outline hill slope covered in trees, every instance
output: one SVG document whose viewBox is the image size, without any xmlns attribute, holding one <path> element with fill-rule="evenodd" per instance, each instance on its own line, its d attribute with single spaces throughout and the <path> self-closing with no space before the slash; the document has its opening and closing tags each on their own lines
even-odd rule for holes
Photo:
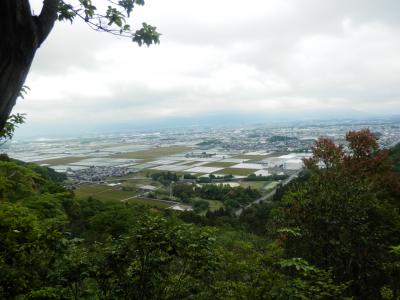
<svg viewBox="0 0 400 300">
<path fill-rule="evenodd" d="M 15 161 L 3 156 L 0 161 L 0 298 L 5 299 L 350 299 L 396 299 L 399 295 L 400 253 L 399 176 L 395 174 L 388 153 L 378 149 L 375 138 L 367 131 L 348 133 L 349 151 L 327 140 L 319 140 L 314 150 L 314 156 L 306 162 L 306 174 L 278 193 L 274 201 L 258 205 L 237 218 L 222 210 L 202 216 L 190 212 L 176 213 L 115 201 L 100 201 L 92 198 L 78 199 L 61 185 L 63 178 L 49 169 Z"/>
</svg>

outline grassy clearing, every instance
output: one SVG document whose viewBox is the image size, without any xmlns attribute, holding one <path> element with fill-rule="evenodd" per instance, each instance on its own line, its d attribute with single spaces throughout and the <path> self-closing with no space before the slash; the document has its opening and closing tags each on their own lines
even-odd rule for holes
<svg viewBox="0 0 400 300">
<path fill-rule="evenodd" d="M 130 191 L 125 191 L 121 190 L 119 186 L 112 187 L 105 185 L 86 185 L 78 188 L 75 193 L 78 198 L 86 198 L 90 196 L 99 200 L 122 200 L 133 196 L 137 193 Z"/>
<path fill-rule="evenodd" d="M 172 146 L 168 147 L 164 147 L 154 148 L 146 150 L 142 150 L 133 152 L 118 153 L 111 156 L 109 157 L 114 158 L 139 159 L 149 160 L 164 156 L 166 156 L 180 153 L 192 150 L 192 148 L 184 146 Z"/>
<path fill-rule="evenodd" d="M 225 169 L 215 172 L 215 173 L 219 174 L 230 175 L 247 176 L 256 172 L 258 170 L 254 169 L 248 169 L 230 168 L 225 168 Z"/>
<path fill-rule="evenodd" d="M 92 196 L 94 195 L 108 190 L 112 188 L 111 187 L 104 185 L 81 185 L 75 190 L 75 194 L 76 196 L 81 198 L 84 197 Z"/>
<path fill-rule="evenodd" d="M 212 162 L 201 166 L 204 167 L 219 167 L 228 168 L 238 163 L 225 162 L 221 161 L 219 162 Z"/>
<path fill-rule="evenodd" d="M 171 204 L 153 199 L 143 198 L 139 198 L 133 198 L 126 201 L 129 203 L 133 203 L 143 205 L 147 205 L 160 208 L 162 209 L 165 208 L 172 206 L 172 204 Z"/>
<path fill-rule="evenodd" d="M 104 201 L 111 200 L 119 200 L 119 201 L 135 196 L 137 193 L 133 191 L 126 191 L 114 189 L 111 189 L 104 192 L 93 195 L 93 197 L 99 200 L 106 200 Z"/>
<path fill-rule="evenodd" d="M 242 181 L 240 184 L 240 186 L 245 188 L 250 187 L 253 189 L 256 189 L 261 190 L 265 187 L 267 183 L 271 183 L 268 181 Z"/>
<path fill-rule="evenodd" d="M 209 210 L 212 212 L 224 207 L 223 203 L 221 201 L 213 200 L 205 200 L 208 201 L 210 204 Z"/>
<path fill-rule="evenodd" d="M 149 178 L 150 179 L 145 178 L 147 179 L 126 179 L 122 184 L 123 187 L 138 188 L 143 185 L 150 185 L 159 187 L 162 186 L 161 183 L 157 182 L 154 181 Z"/>
<path fill-rule="evenodd" d="M 160 208 L 166 208 L 172 205 L 161 201 L 150 199 L 138 197 L 134 196 L 138 194 L 134 191 L 124 191 L 117 187 L 112 187 L 105 185 L 100 185 L 85 185 L 78 188 L 75 192 L 77 198 L 86 198 L 90 196 L 101 201 L 121 201 L 127 199 L 128 202 L 133 203 L 152 206 Z"/>
<path fill-rule="evenodd" d="M 35 161 L 36 164 L 49 164 L 50 166 L 63 165 L 74 163 L 78 162 L 84 159 L 91 158 L 89 157 L 76 157 L 70 156 L 72 157 L 68 157 L 53 159 L 45 160 Z"/>
<path fill-rule="evenodd" d="M 208 210 L 212 212 L 215 211 L 219 210 L 220 208 L 224 208 L 224 204 L 220 201 L 216 200 L 211 200 L 205 199 L 198 197 L 196 197 L 192 199 L 199 201 L 197 200 L 207 201 L 209 204 L 209 208 Z M 202 211 L 200 214 L 200 215 L 205 216 L 207 212 L 208 211 Z"/>
<path fill-rule="evenodd" d="M 274 181 L 272 182 L 271 182 L 263 188 L 266 190 L 271 190 L 275 188 L 279 183 L 279 181 Z"/>
</svg>

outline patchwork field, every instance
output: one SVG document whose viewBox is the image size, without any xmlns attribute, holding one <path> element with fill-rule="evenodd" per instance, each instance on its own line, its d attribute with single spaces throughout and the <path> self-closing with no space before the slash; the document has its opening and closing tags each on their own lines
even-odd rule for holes
<svg viewBox="0 0 400 300">
<path fill-rule="evenodd" d="M 227 168 L 220 170 L 217 172 L 216 173 L 223 175 L 228 175 L 247 176 L 256 172 L 258 170 L 256 169 L 248 169 L 230 168 Z"/>
<path fill-rule="evenodd" d="M 40 164 L 47 164 L 51 166 L 61 165 L 65 165 L 78 162 L 84 159 L 87 159 L 91 157 L 65 157 L 63 158 L 53 159 L 45 160 L 35 161 L 35 163 Z"/>
<path fill-rule="evenodd" d="M 229 162 L 225 162 L 222 161 L 218 162 L 213 162 L 202 165 L 205 167 L 218 167 L 227 168 L 232 166 L 236 164 L 237 163 Z"/>
<path fill-rule="evenodd" d="M 190 168 L 190 166 L 180 165 L 162 165 L 154 167 L 153 167 L 150 169 L 162 171 L 178 172 L 182 172 Z"/>
<path fill-rule="evenodd" d="M 217 172 L 223 169 L 219 167 L 208 167 L 198 166 L 200 167 L 195 167 L 185 170 L 186 172 L 193 173 L 212 173 Z"/>
<path fill-rule="evenodd" d="M 114 158 L 125 158 L 129 159 L 131 158 L 149 160 L 158 158 L 164 156 L 172 155 L 184 152 L 190 151 L 193 149 L 192 148 L 184 146 L 172 146 L 170 147 L 165 147 L 153 148 L 151 149 L 132 152 L 118 153 L 111 156 L 109 157 Z"/>
<path fill-rule="evenodd" d="M 194 165 L 202 162 L 196 161 L 189 161 L 187 162 L 181 163 L 181 165 L 184 165 L 189 166 Z"/>
<path fill-rule="evenodd" d="M 233 158 L 242 159 L 247 159 L 250 160 L 245 162 L 247 162 L 258 161 L 263 159 L 269 157 L 269 155 L 238 155 L 240 156 L 236 156 Z"/>
<path fill-rule="evenodd" d="M 265 156 L 267 157 L 265 158 L 276 157 L 277 157 L 289 154 L 291 152 L 274 152 Z"/>
</svg>

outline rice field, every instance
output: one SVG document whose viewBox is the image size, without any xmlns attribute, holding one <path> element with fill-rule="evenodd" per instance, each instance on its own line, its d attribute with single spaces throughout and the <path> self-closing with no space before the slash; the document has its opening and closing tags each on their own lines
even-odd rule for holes
<svg viewBox="0 0 400 300">
<path fill-rule="evenodd" d="M 240 156 L 236 156 L 233 158 L 240 159 L 245 159 L 253 161 L 258 161 L 263 159 L 269 157 L 269 155 L 238 155 Z M 245 162 L 249 162 L 251 161 L 247 161 Z"/>
<path fill-rule="evenodd" d="M 164 171 L 177 172 L 181 171 L 181 172 L 191 168 L 190 166 L 182 165 L 159 165 L 161 166 L 152 167 L 151 169 L 155 170 Z"/>
<path fill-rule="evenodd" d="M 202 165 L 205 167 L 218 167 L 227 168 L 232 166 L 236 164 L 237 163 L 231 162 L 217 161 L 219 162 L 213 162 Z"/>
<path fill-rule="evenodd" d="M 196 161 L 188 161 L 180 164 L 183 165 L 189 166 L 194 165 L 202 162 Z"/>
<path fill-rule="evenodd" d="M 263 169 L 263 165 L 254 163 L 249 163 L 245 162 L 245 163 L 236 164 L 232 166 L 231 167 L 231 168 L 240 169 L 249 169 L 258 170 Z"/>
<path fill-rule="evenodd" d="M 172 155 L 184 152 L 190 151 L 193 149 L 192 148 L 184 146 L 172 146 L 168 147 L 162 147 L 143 150 L 131 152 L 119 153 L 109 156 L 112 158 L 124 158 L 131 159 L 131 158 L 148 160 L 149 159 L 155 159 L 164 156 Z"/>
<path fill-rule="evenodd" d="M 224 168 L 216 167 L 210 167 L 198 166 L 200 167 L 195 167 L 185 170 L 186 172 L 193 173 L 212 173 L 217 172 L 223 169 Z"/>
<path fill-rule="evenodd" d="M 87 159 L 91 157 L 76 157 L 70 156 L 72 157 L 66 157 L 53 159 L 34 161 L 34 162 L 38 164 L 47 164 L 51 166 L 60 165 L 65 165 L 78 162 L 84 159 Z"/>
<path fill-rule="evenodd" d="M 256 172 L 258 170 L 256 169 L 248 169 L 230 168 L 226 168 L 221 170 L 220 170 L 216 173 L 220 174 L 227 175 L 247 176 Z"/>
</svg>

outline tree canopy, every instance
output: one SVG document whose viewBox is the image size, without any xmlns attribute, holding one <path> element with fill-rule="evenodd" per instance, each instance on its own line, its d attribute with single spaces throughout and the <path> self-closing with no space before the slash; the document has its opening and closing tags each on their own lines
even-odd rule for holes
<svg viewBox="0 0 400 300">
<path fill-rule="evenodd" d="M 280 225 L 291 229 L 280 234 L 288 255 L 301 257 L 321 268 L 333 270 L 334 277 L 338 282 L 350 282 L 350 294 L 360 299 L 380 299 L 381 286 L 388 285 L 397 294 L 399 287 L 390 277 L 386 267 L 392 263 L 391 247 L 400 244 L 399 186 L 400 180 L 398 175 L 393 172 L 393 166 L 386 150 L 380 150 L 375 137 L 368 129 L 357 132 L 349 132 L 346 137 L 349 146 L 343 147 L 326 138 L 318 140 L 313 151 L 313 157 L 304 161 L 310 176 L 307 180 L 284 195 L 276 216 Z"/>
<path fill-rule="evenodd" d="M 118 201 L 101 201 L 91 198 L 77 198 L 60 185 L 61 178 L 56 177 L 48 168 L 23 163 L 2 157 L 0 171 L 0 182 L 14 177 L 14 185 L 5 185 L 1 192 L 0 207 L 0 298 L 7 299 L 306 299 L 342 299 L 346 285 L 334 282 L 330 271 L 319 269 L 303 259 L 283 256 L 283 250 L 279 244 L 241 231 L 186 223 L 174 215 L 161 211 Z"/>
</svg>

